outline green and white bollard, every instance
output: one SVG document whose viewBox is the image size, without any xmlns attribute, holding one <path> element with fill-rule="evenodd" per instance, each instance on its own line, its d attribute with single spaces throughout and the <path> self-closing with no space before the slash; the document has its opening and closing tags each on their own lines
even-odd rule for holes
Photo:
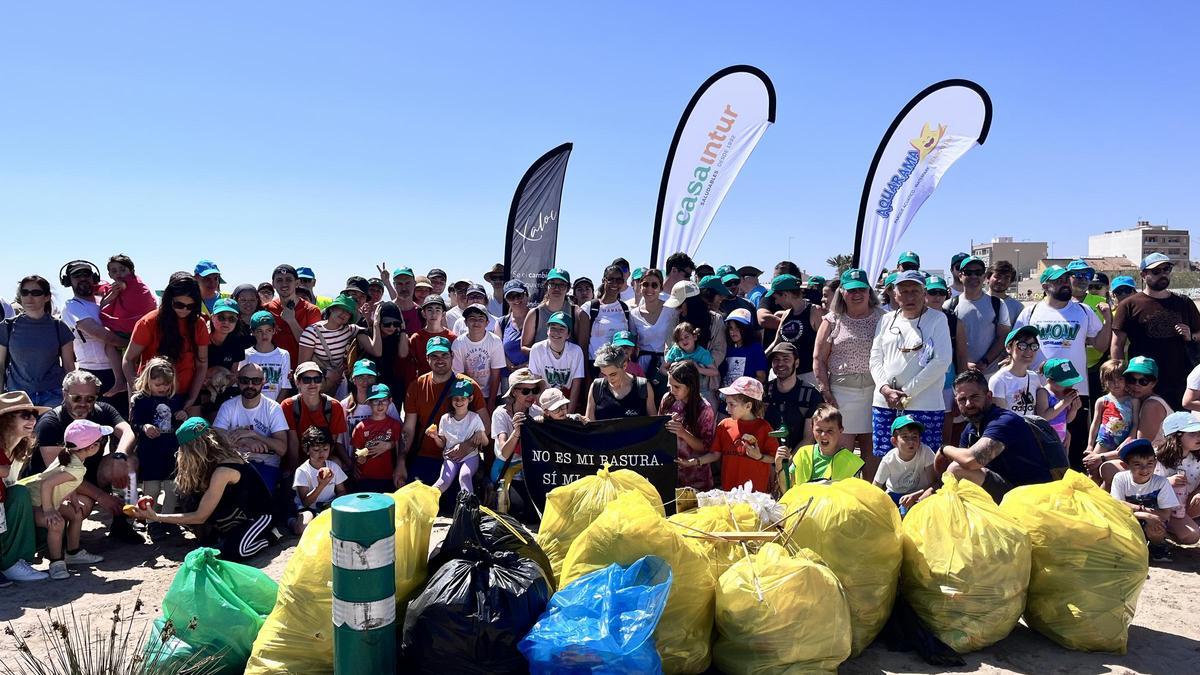
<svg viewBox="0 0 1200 675">
<path fill-rule="evenodd" d="M 331 527 L 334 643 L 334 673 L 340 675 L 380 672 L 392 673 L 396 666 L 395 532 L 394 500 L 388 495 L 372 493 L 358 493 L 337 498 L 332 504 L 332 523 Z"/>
</svg>

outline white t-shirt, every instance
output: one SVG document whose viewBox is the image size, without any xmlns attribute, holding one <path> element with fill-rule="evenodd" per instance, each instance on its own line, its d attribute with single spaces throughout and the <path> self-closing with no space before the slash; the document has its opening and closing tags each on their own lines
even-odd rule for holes
<svg viewBox="0 0 1200 675">
<path fill-rule="evenodd" d="M 1142 505 L 1152 509 L 1172 509 L 1181 505 L 1174 491 L 1165 476 L 1154 474 L 1147 483 L 1139 484 L 1134 482 L 1130 470 L 1120 472 L 1114 476 L 1110 491 L 1113 497 L 1120 501 Z"/>
<path fill-rule="evenodd" d="M 874 479 L 876 483 L 883 482 L 886 486 L 887 491 L 904 495 L 931 487 L 930 468 L 934 465 L 935 455 L 927 445 L 922 443 L 912 460 L 905 462 L 900 456 L 897 448 L 892 448 L 882 459 Z"/>
<path fill-rule="evenodd" d="M 333 478 L 322 490 L 313 504 L 309 508 L 317 509 L 331 502 L 336 496 L 335 487 L 347 481 L 347 476 L 341 467 L 334 462 L 326 462 L 326 466 L 332 470 Z M 293 488 L 303 488 L 307 491 L 317 486 L 319 482 L 317 473 L 318 469 L 313 467 L 307 459 L 296 469 L 293 482 Z M 303 507 L 298 495 L 296 495 L 296 503 L 298 507 Z"/>
<path fill-rule="evenodd" d="M 371 409 L 369 403 L 365 401 L 361 402 L 351 411 L 348 407 L 348 398 L 341 402 L 346 418 L 346 432 L 338 439 L 342 444 L 344 448 L 352 448 L 351 434 L 359 422 L 371 417 Z M 389 405 L 386 416 L 403 423 L 403 419 L 393 402 Z"/>
<path fill-rule="evenodd" d="M 453 327 L 457 321 L 462 319 L 462 310 L 456 305 L 454 305 L 445 311 L 444 316 L 444 322 L 446 326 Z"/>
<path fill-rule="evenodd" d="M 1038 329 L 1040 349 L 1035 365 L 1039 366 L 1047 360 L 1057 358 L 1068 358 L 1080 374 L 1085 374 L 1087 370 L 1086 340 L 1096 336 L 1103 327 L 1101 320 L 1090 308 L 1072 299 L 1062 310 L 1051 307 L 1045 300 L 1023 311 L 1012 327 L 1016 328 L 1026 325 L 1032 325 Z M 1089 396 L 1088 380 L 1084 379 L 1073 387 L 1083 396 Z"/>
<path fill-rule="evenodd" d="M 492 332 L 486 332 L 482 340 L 473 343 L 466 333 L 460 334 L 451 345 L 452 365 L 454 372 L 468 375 L 477 382 L 486 396 L 493 368 L 504 368 L 507 364 L 501 339 Z"/>
<path fill-rule="evenodd" d="M 452 450 L 458 445 L 468 440 L 477 432 L 485 431 L 482 420 L 476 412 L 470 410 L 461 420 L 455 419 L 451 413 L 443 414 L 439 421 L 438 432 L 445 441 L 444 453 Z"/>
<path fill-rule="evenodd" d="M 491 433 L 493 440 L 497 440 L 501 433 L 506 434 L 511 434 L 514 429 L 513 419 L 506 406 L 497 406 L 492 415 Z M 543 411 L 537 406 L 533 405 L 526 412 L 526 418 L 531 419 L 539 417 L 543 415 Z M 495 447 L 496 456 L 502 460 L 498 442 Z"/>
<path fill-rule="evenodd" d="M 989 382 L 989 387 L 997 405 L 1022 415 L 1031 415 L 1036 414 L 1037 390 L 1045 386 L 1045 378 L 1033 370 L 1027 370 L 1025 377 L 1019 377 L 1012 373 L 1010 369 L 1005 367 L 993 375 Z"/>
<path fill-rule="evenodd" d="M 1186 382 L 1186 388 L 1194 390 L 1200 390 L 1200 364 L 1188 375 Z"/>
<path fill-rule="evenodd" d="M 263 371 L 264 382 L 262 388 L 262 396 L 278 402 L 282 389 L 292 389 L 290 375 L 292 367 L 290 353 L 283 349 L 277 347 L 269 352 L 259 352 L 254 346 L 246 349 L 244 362 L 257 364 Z"/>
<path fill-rule="evenodd" d="M 657 321 L 652 325 L 647 318 L 638 308 L 631 309 L 630 314 L 632 320 L 636 327 L 636 340 L 641 353 L 650 352 L 665 354 L 666 348 L 670 335 L 678 323 L 678 309 L 665 307 L 661 311 Z"/>
<path fill-rule="evenodd" d="M 275 433 L 288 430 L 289 426 L 282 411 L 281 405 L 273 400 L 261 396 L 256 408 L 248 409 L 243 406 L 243 400 L 240 396 L 225 401 L 218 410 L 213 424 L 214 428 L 230 431 L 238 429 L 249 429 L 262 436 L 269 437 Z"/>
<path fill-rule="evenodd" d="M 635 297 L 635 290 L 632 285 L 627 285 L 619 294 L 620 300 L 628 303 L 632 303 Z"/>
<path fill-rule="evenodd" d="M 550 346 L 549 340 L 544 340 L 534 344 L 531 349 L 529 358 L 528 367 L 532 373 L 546 380 L 549 386 L 556 387 L 568 394 L 572 380 L 584 377 L 584 357 L 581 346 L 566 341 L 562 356 L 556 356 Z"/>
<path fill-rule="evenodd" d="M 97 325 L 101 325 L 99 304 L 72 297 L 65 303 L 61 315 L 61 319 L 74 333 L 74 350 L 77 367 L 88 370 L 110 370 L 111 366 L 105 353 L 105 343 L 99 340 L 87 337 L 81 330 L 77 329 L 77 322 L 87 319 L 93 319 Z"/>
<path fill-rule="evenodd" d="M 1188 454 L 1182 461 L 1179 467 L 1168 467 L 1161 462 L 1156 463 L 1155 471 L 1156 475 L 1168 477 L 1182 471 L 1186 479 L 1187 494 L 1191 494 L 1200 484 L 1200 461 L 1194 455 Z"/>
<path fill-rule="evenodd" d="M 451 324 L 447 324 L 452 326 L 451 331 L 460 336 L 466 335 L 468 330 L 465 319 L 460 316 Z M 496 316 L 489 314 L 488 318 L 488 322 L 485 330 L 491 334 L 497 333 L 499 323 Z"/>
<path fill-rule="evenodd" d="M 581 308 L 584 314 L 590 317 L 592 306 L 598 306 L 595 318 L 591 323 L 591 329 L 588 348 L 588 355 L 593 358 L 600 347 L 610 342 L 612 337 L 615 333 L 623 330 L 636 331 L 636 326 L 630 326 L 624 317 L 628 307 L 621 301 L 605 304 L 596 299 L 584 304 Z"/>
</svg>

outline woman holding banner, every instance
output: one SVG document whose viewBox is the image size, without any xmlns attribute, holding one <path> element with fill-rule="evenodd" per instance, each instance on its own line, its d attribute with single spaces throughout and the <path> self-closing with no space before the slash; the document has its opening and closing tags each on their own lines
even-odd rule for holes
<svg viewBox="0 0 1200 675">
<path fill-rule="evenodd" d="M 524 478 L 521 472 L 521 429 L 526 420 L 542 416 L 542 410 L 535 404 L 546 385 L 546 381 L 535 375 L 527 368 L 520 368 L 510 373 L 508 389 L 503 398 L 503 403 L 493 410 L 491 432 L 495 443 L 494 447 L 495 459 L 492 463 L 491 482 L 497 486 L 503 478 L 508 487 L 500 489 L 507 495 L 508 513 L 522 519 L 535 514 L 526 512 L 528 505 L 521 495 L 528 493 L 524 486 Z"/>
<path fill-rule="evenodd" d="M 653 416 L 658 413 L 653 397 L 653 390 L 646 379 L 630 375 L 625 369 L 627 359 L 624 349 L 606 343 L 598 349 L 594 364 L 601 374 L 590 385 L 586 413 L 588 422 L 639 416 Z"/>
</svg>

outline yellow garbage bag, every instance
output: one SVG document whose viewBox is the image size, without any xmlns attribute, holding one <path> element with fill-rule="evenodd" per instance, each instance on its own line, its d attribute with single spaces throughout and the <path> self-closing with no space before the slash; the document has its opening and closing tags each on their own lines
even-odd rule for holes
<svg viewBox="0 0 1200 675">
<path fill-rule="evenodd" d="M 599 517 L 572 543 L 563 565 L 562 587 L 584 575 L 614 563 L 629 565 L 646 555 L 654 555 L 664 559 L 672 567 L 672 584 L 665 609 L 654 634 L 663 669 L 667 673 L 701 673 L 710 666 L 715 582 L 709 572 L 708 562 L 699 548 L 681 535 L 678 528 L 668 523 L 661 513 L 639 494 L 626 492 L 610 503 Z"/>
<path fill-rule="evenodd" d="M 326 510 L 310 523 L 287 564 L 279 588 L 276 605 L 258 633 L 245 671 L 248 675 L 284 673 L 291 675 L 327 675 L 333 670 L 332 577 L 331 511 Z M 395 501 L 395 574 L 398 623 L 408 595 L 425 581 L 430 535 L 437 513 L 440 492 L 435 488 L 414 481 L 391 495 Z"/>
<path fill-rule="evenodd" d="M 736 562 L 744 558 L 748 549 L 739 543 L 705 538 L 696 530 L 704 532 L 722 532 L 755 531 L 761 530 L 761 525 L 755 512 L 749 504 L 736 503 L 728 505 L 710 505 L 673 515 L 667 520 L 686 527 L 677 528 L 681 535 L 689 539 L 703 552 L 709 563 L 710 571 L 714 579 L 719 579 L 724 572 Z"/>
<path fill-rule="evenodd" d="M 780 502 L 783 506 L 786 520 L 781 524 L 788 535 L 785 543 L 810 549 L 821 557 L 837 576 L 848 598 L 853 628 L 852 657 L 860 654 L 880 632 L 890 616 L 896 595 L 902 554 L 900 538 L 900 518 L 894 502 L 881 490 L 857 477 L 830 483 L 805 483 L 789 489 Z M 804 506 L 812 497 L 812 502 L 803 517 L 791 514 Z"/>
<path fill-rule="evenodd" d="M 814 552 L 803 548 L 793 557 L 779 544 L 767 543 L 755 554 L 736 563 L 721 576 L 716 595 L 716 625 L 719 634 L 713 652 L 715 665 L 721 672 L 731 674 L 836 672 L 838 666 L 851 655 L 851 620 L 848 602 L 842 587 L 836 576 Z"/>
<path fill-rule="evenodd" d="M 943 476 L 943 486 L 937 493 L 914 506 L 904 519 L 902 527 L 903 561 L 901 568 L 900 591 L 917 614 L 942 641 L 960 654 L 984 648 L 1006 637 L 1017 623 L 1024 609 L 1030 573 L 1030 542 L 1024 528 L 1014 519 L 1003 513 L 983 489 L 970 481 L 960 481 L 948 473 Z"/>
<path fill-rule="evenodd" d="M 1148 570 L 1147 544 L 1139 524 L 1128 509 L 1082 474 L 1070 470 L 1060 481 L 1019 487 L 1006 494 L 999 508 L 1020 523 L 1030 535 L 1032 546 L 1031 576 L 1024 618 L 1029 626 L 1065 647 L 1085 651 L 1126 652 L 1128 632 Z"/>
<path fill-rule="evenodd" d="M 649 503 L 655 506 L 660 515 L 666 515 L 661 498 L 654 486 L 644 477 L 628 469 L 611 470 L 606 466 L 593 475 L 584 477 L 570 484 L 556 488 L 547 494 L 544 512 L 537 536 L 537 542 L 549 559 L 556 579 L 562 580 L 562 564 L 572 543 L 604 510 L 606 505 L 623 492 L 634 491 L 644 496 Z"/>
</svg>

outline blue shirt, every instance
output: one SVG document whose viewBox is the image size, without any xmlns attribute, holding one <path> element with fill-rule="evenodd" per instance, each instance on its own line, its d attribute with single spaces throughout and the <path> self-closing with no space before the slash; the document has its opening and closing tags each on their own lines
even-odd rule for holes
<svg viewBox="0 0 1200 675">
<path fill-rule="evenodd" d="M 692 360 L 700 366 L 712 367 L 714 361 L 712 355 L 706 348 L 697 345 L 692 352 L 686 352 L 677 345 L 673 345 L 667 352 L 665 356 L 665 360 L 668 364 L 684 360 Z"/>
<path fill-rule="evenodd" d="M 755 286 L 750 292 L 746 293 L 745 298 L 755 305 L 756 308 L 760 306 L 760 302 L 767 290 L 765 287 L 760 284 Z"/>
<path fill-rule="evenodd" d="M 1036 438 L 1022 417 L 1008 410 L 992 405 L 980 421 L 983 428 L 981 434 L 973 421 L 966 426 L 961 434 L 960 447 L 969 448 L 982 436 L 1004 443 L 1005 449 L 987 465 L 988 469 L 998 474 L 1015 486 L 1050 482 L 1053 478 Z"/>
</svg>

